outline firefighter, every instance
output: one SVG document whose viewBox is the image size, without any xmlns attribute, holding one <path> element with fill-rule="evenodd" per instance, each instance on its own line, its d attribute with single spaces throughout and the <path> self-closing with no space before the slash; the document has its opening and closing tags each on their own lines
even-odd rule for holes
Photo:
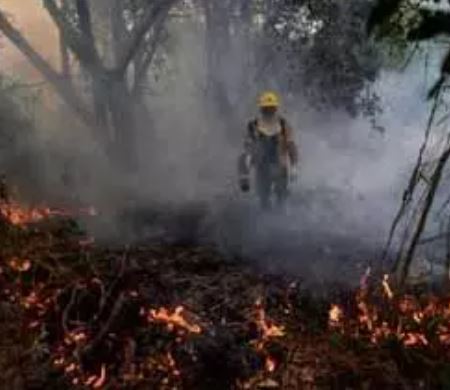
<svg viewBox="0 0 450 390">
<path fill-rule="evenodd" d="M 259 116 L 248 123 L 244 143 L 244 150 L 240 157 L 238 166 L 240 187 L 243 192 L 248 192 L 250 188 L 250 172 L 254 171 L 256 191 L 263 209 L 268 209 L 273 205 L 273 196 L 277 204 L 282 206 L 287 199 L 289 182 L 296 179 L 298 156 L 297 148 L 294 139 L 293 130 L 285 118 L 279 114 L 280 99 L 276 93 L 270 91 L 262 93 L 258 100 Z"/>
</svg>

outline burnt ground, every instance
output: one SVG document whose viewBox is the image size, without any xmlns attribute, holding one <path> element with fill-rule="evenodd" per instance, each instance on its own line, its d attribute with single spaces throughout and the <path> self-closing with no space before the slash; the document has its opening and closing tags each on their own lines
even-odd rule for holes
<svg viewBox="0 0 450 390">
<path fill-rule="evenodd" d="M 344 234 L 320 235 L 309 223 L 301 236 L 296 225 L 286 224 L 286 216 L 261 215 L 250 208 L 224 207 L 212 213 L 201 204 L 182 210 L 166 207 L 163 213 L 135 207 L 119 217 L 123 224 L 107 230 L 109 218 L 97 217 L 84 220 L 81 224 L 70 218 L 52 217 L 28 226 L 13 226 L 3 220 L 1 227 L 2 242 L 1 251 L 0 364 L 2 389 L 199 389 L 273 388 L 288 389 L 444 389 L 450 383 L 447 344 L 420 345 L 406 348 L 396 337 L 374 344 L 372 331 L 359 321 L 355 287 L 372 253 L 363 243 Z M 330 328 L 329 309 L 335 303 L 342 305 L 349 319 L 349 324 Z M 399 315 L 381 299 L 387 318 L 395 324 Z M 81 226 L 88 226 L 99 235 L 93 242 Z M 172 317 L 177 313 L 183 322 L 159 318 L 157 313 Z"/>
<path fill-rule="evenodd" d="M 257 207 L 252 199 L 245 200 L 239 199 L 223 199 L 179 205 L 157 205 L 135 204 L 121 213 L 112 221 L 108 219 L 97 226 L 91 226 L 87 228 L 104 235 L 105 242 L 162 242 L 179 245 L 204 245 L 215 248 L 224 258 L 238 258 L 245 264 L 265 272 L 294 275 L 313 286 L 337 282 L 350 285 L 357 284 L 360 276 L 369 265 L 376 267 L 385 243 L 385 231 L 364 215 L 350 215 L 349 208 L 357 208 L 358 205 L 349 205 L 351 200 L 340 199 L 340 194 L 314 194 L 307 195 L 305 199 L 293 199 L 288 209 L 263 212 Z M 114 228 L 104 230 L 105 226 Z"/>
</svg>

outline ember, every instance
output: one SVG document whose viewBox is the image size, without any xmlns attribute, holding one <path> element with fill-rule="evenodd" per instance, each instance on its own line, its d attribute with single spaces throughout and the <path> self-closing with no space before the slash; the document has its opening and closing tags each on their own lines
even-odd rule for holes
<svg viewBox="0 0 450 390">
<path fill-rule="evenodd" d="M 97 216 L 98 214 L 97 210 L 92 206 L 85 208 L 81 208 L 75 211 L 70 210 L 52 209 L 48 207 L 30 207 L 22 205 L 14 201 L 2 201 L 0 204 L 0 215 L 13 225 L 17 226 L 24 227 L 28 224 L 36 223 L 52 216 L 57 216 L 69 218 L 78 215 Z"/>
<path fill-rule="evenodd" d="M 258 299 L 255 304 L 256 314 L 256 321 L 262 335 L 262 340 L 264 341 L 270 338 L 277 337 L 281 337 L 285 335 L 284 328 L 283 326 L 277 326 L 271 321 L 266 318 L 266 314 L 261 299 Z"/>
<path fill-rule="evenodd" d="M 39 229 L 14 230 L 14 241 L 22 234 L 27 240 L 16 250 L 8 249 L 2 258 L 0 279 L 4 282 L 2 295 L 24 315 L 18 324 L 37 343 L 44 343 L 54 370 L 71 385 L 90 389 L 111 388 L 128 388 L 141 385 L 145 388 L 185 388 L 199 388 L 204 378 L 194 378 L 201 372 L 203 376 L 219 375 L 210 367 L 219 355 L 226 361 L 221 369 L 235 361 L 242 362 L 242 371 L 232 371 L 238 377 L 227 380 L 238 388 L 255 388 L 267 386 L 284 386 L 275 379 L 289 377 L 288 373 L 300 364 L 302 382 L 291 388 L 307 388 L 321 375 L 317 365 L 337 353 L 324 346 L 331 339 L 343 343 L 357 339 L 361 343 L 367 343 L 373 351 L 389 351 L 389 342 L 395 340 L 406 350 L 433 353 L 450 361 L 450 300 L 393 293 L 387 274 L 371 288 L 370 269 L 366 271 L 352 299 L 323 306 L 323 327 L 330 330 L 328 337 L 317 336 L 317 328 L 310 335 L 301 322 L 318 314 L 309 314 L 307 307 L 295 301 L 297 286 L 291 282 L 280 288 L 277 300 L 264 291 L 264 298 L 253 299 L 262 294 L 260 289 L 253 291 L 248 281 L 254 277 L 251 272 L 242 275 L 242 295 L 230 309 L 231 298 L 218 292 L 207 296 L 205 302 L 189 300 L 189 306 L 159 307 L 161 300 L 152 300 L 162 288 L 168 302 L 179 302 L 198 294 L 194 273 L 180 282 L 174 275 L 180 267 L 178 259 L 159 248 L 148 247 L 107 252 L 94 244 L 93 238 L 71 240 L 69 236 L 53 236 L 43 246 L 43 238 L 51 234 L 41 234 Z M 308 350 L 309 342 L 318 355 L 312 358 L 302 355 L 315 353 Z M 224 269 L 223 278 L 235 274 L 220 264 Z M 202 313 L 208 321 L 202 321 L 193 313 Z M 127 263 L 131 257 L 138 273 Z M 163 284 L 158 278 L 159 273 L 165 275 Z M 148 257 L 157 259 L 149 267 Z M 209 253 L 202 262 L 211 261 Z M 196 257 L 197 249 L 187 256 Z M 233 339 L 240 347 L 233 348 Z M 218 291 L 213 281 L 212 291 Z M 64 248 L 71 248 L 66 256 Z"/>
<path fill-rule="evenodd" d="M 389 284 L 389 275 L 387 274 L 385 274 L 383 278 L 382 286 L 386 295 L 389 299 L 393 299 L 394 295 L 391 288 Z"/>
<path fill-rule="evenodd" d="M 31 263 L 29 260 L 25 259 L 19 259 L 14 257 L 9 261 L 9 265 L 11 269 L 12 269 L 19 272 L 27 272 L 31 267 Z"/>
<path fill-rule="evenodd" d="M 341 326 L 341 322 L 343 317 L 343 312 L 341 308 L 337 305 L 333 304 L 329 312 L 329 326 L 332 328 L 336 328 Z"/>
<path fill-rule="evenodd" d="M 198 325 L 189 323 L 183 316 L 184 308 L 181 306 L 177 306 L 173 313 L 170 313 L 168 309 L 164 308 L 161 308 L 157 310 L 150 310 L 148 316 L 149 321 L 159 321 L 167 323 L 168 330 L 173 330 L 174 327 L 178 327 L 186 330 L 191 333 L 201 333 L 201 327 Z"/>
<path fill-rule="evenodd" d="M 47 208 L 27 208 L 22 206 L 17 203 L 13 202 L 7 203 L 3 201 L 0 205 L 0 212 L 2 216 L 8 220 L 11 224 L 16 225 L 24 225 L 30 223 L 37 222 L 49 216 L 51 211 Z"/>
</svg>

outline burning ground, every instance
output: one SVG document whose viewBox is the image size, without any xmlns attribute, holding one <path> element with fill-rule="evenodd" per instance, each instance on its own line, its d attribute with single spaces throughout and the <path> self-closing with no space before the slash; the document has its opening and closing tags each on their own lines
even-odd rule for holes
<svg viewBox="0 0 450 390">
<path fill-rule="evenodd" d="M 0 328 L 2 389 L 248 389 L 269 388 L 292 389 L 446 389 L 450 384 L 450 299 L 418 289 L 407 294 L 398 294 L 387 275 L 374 275 L 369 268 L 361 277 L 359 287 L 353 290 L 344 286 L 329 286 L 328 294 L 311 294 L 300 279 L 265 273 L 238 258 L 225 257 L 212 247 L 189 244 L 136 242 L 127 246 L 101 244 L 84 232 L 76 221 L 79 216 L 95 219 L 97 214 L 93 208 L 74 210 L 54 210 L 50 208 L 27 208 L 11 201 L 3 201 L 1 209 Z"/>
</svg>

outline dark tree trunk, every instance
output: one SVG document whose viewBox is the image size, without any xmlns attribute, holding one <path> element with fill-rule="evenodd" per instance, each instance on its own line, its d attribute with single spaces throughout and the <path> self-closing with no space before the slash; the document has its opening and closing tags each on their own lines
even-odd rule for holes
<svg viewBox="0 0 450 390">
<path fill-rule="evenodd" d="M 135 139 L 137 131 L 137 123 L 134 108 L 134 99 L 126 84 L 126 80 L 122 77 L 117 77 L 110 84 L 112 88 L 109 95 L 109 109 L 111 121 L 112 134 L 111 150 L 116 160 L 125 172 L 135 171 L 137 162 L 135 156 L 135 152 L 136 148 Z"/>
<path fill-rule="evenodd" d="M 227 64 L 231 46 L 231 36 L 229 8 L 228 0 L 204 0 L 203 4 L 205 13 L 206 23 L 206 50 L 207 72 L 207 93 L 213 106 L 211 109 L 220 117 L 229 119 L 232 114 L 232 106 L 227 88 L 227 83 L 225 78 L 227 74 Z"/>
</svg>

